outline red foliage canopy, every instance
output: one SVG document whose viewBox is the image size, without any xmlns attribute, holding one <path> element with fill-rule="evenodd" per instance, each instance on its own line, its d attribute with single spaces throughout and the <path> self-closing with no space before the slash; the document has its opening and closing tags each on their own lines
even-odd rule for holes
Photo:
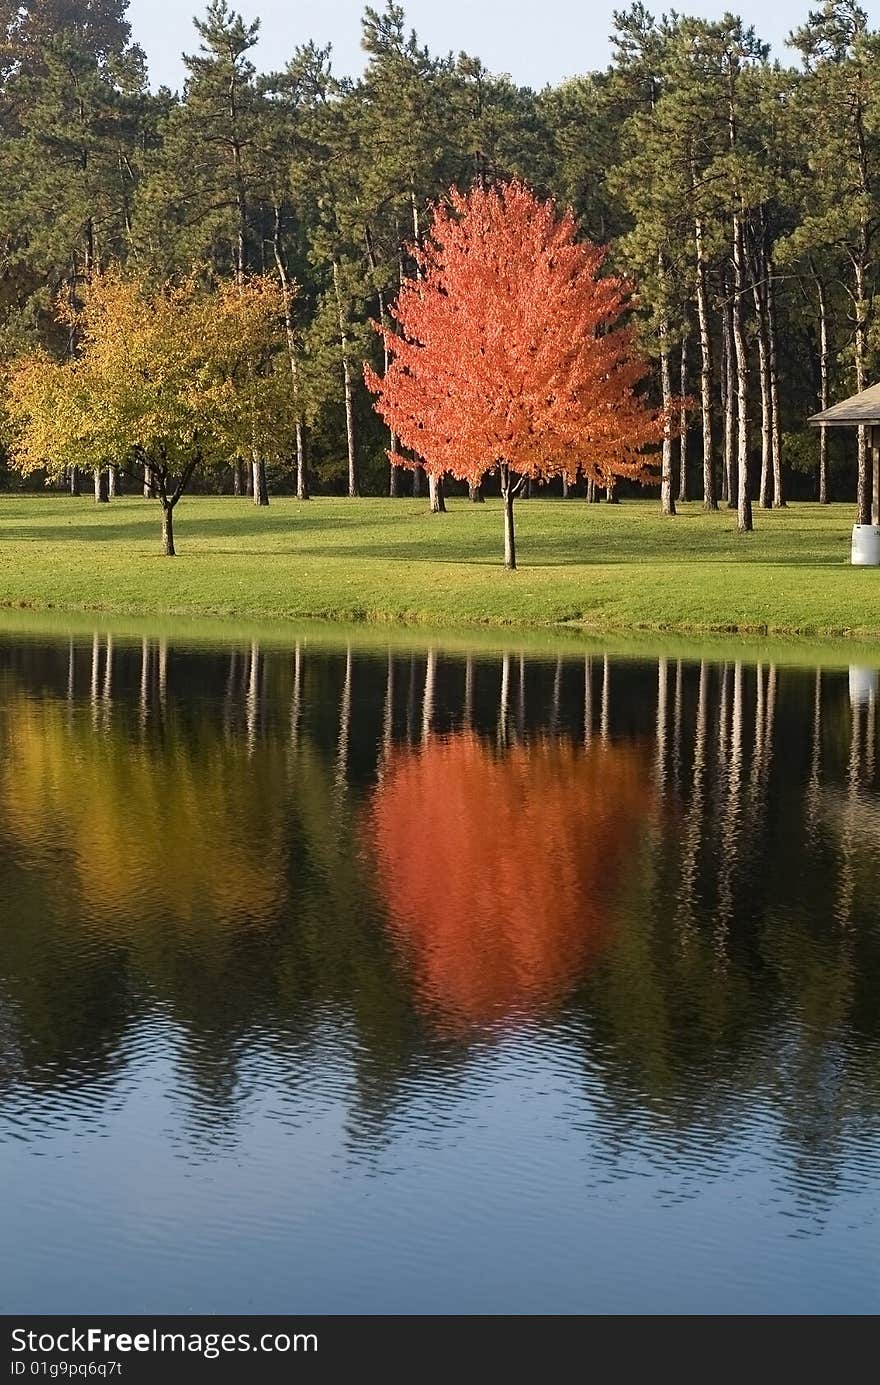
<svg viewBox="0 0 880 1385">
<path fill-rule="evenodd" d="M 578 469 L 602 485 L 616 475 L 649 480 L 651 473 L 641 448 L 662 438 L 663 422 L 635 391 L 648 369 L 633 352 L 629 328 L 618 324 L 627 302 L 627 284 L 618 277 L 599 275 L 606 251 L 592 243 L 576 241 L 573 215 L 558 216 L 552 202 L 539 200 L 522 184 L 515 182 L 492 188 L 476 187 L 465 196 L 452 189 L 445 204 L 436 207 L 427 244 L 413 250 L 423 277 L 405 281 L 392 312 L 402 334 L 381 327 L 392 359 L 384 379 L 366 366 L 366 384 L 378 395 L 376 408 L 406 447 L 416 453 L 429 471 L 475 482 L 499 463 L 522 476 L 540 479 L 563 473 L 574 480 Z"/>
</svg>

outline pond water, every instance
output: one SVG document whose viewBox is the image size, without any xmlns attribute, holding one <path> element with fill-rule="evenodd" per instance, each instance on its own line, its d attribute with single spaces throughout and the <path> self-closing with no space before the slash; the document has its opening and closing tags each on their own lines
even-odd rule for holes
<svg viewBox="0 0 880 1385">
<path fill-rule="evenodd" d="M 105 634 L 0 638 L 0 1312 L 286 1312 L 877 1311 L 880 1212 L 880 786 L 876 673 L 725 662 L 509 653 L 339 649 L 311 641 L 218 648 Z"/>
</svg>

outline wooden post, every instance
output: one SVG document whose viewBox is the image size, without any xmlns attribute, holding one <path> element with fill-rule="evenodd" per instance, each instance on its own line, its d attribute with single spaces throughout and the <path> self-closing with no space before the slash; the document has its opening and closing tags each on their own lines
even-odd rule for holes
<svg viewBox="0 0 880 1385">
<path fill-rule="evenodd" d="M 872 492 L 871 523 L 875 526 L 880 526 L 880 427 L 874 426 L 871 430 L 872 475 Z"/>
</svg>

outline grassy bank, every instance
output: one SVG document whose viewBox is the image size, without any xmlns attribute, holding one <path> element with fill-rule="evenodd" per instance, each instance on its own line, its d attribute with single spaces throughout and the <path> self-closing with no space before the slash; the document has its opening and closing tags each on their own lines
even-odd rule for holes
<svg viewBox="0 0 880 1385">
<path fill-rule="evenodd" d="M 756 533 L 738 537 L 730 510 L 707 516 L 696 503 L 672 519 L 663 519 L 652 501 L 586 507 L 582 501 L 528 501 L 518 505 L 519 572 L 510 575 L 500 566 L 501 516 L 498 502 L 479 506 L 454 499 L 446 516 L 430 516 L 423 501 L 276 499 L 267 511 L 233 498 L 184 499 L 176 515 L 177 559 L 161 557 L 158 506 L 134 496 L 98 508 L 87 497 L 8 496 L 0 497 L 0 605 L 46 610 L 90 610 L 137 616 L 210 616 L 252 621 L 318 619 L 416 622 L 433 626 L 484 625 L 574 626 L 592 632 L 662 631 L 840 638 L 880 643 L 880 570 L 852 569 L 848 562 L 852 506 L 795 505 L 782 512 L 756 512 Z"/>
</svg>

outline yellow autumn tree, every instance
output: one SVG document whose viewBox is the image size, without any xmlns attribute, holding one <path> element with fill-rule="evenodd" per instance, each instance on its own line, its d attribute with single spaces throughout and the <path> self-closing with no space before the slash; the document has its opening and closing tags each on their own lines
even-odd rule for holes
<svg viewBox="0 0 880 1385">
<path fill-rule="evenodd" d="M 74 358 L 60 364 L 41 351 L 12 362 L 7 387 L 7 413 L 12 435 L 11 464 L 26 475 L 41 470 L 54 480 L 70 465 L 103 467 L 113 464 L 134 475 L 141 469 L 162 509 L 163 552 L 174 556 L 173 512 L 196 471 L 227 466 L 234 459 L 251 455 L 278 456 L 288 450 L 296 422 L 289 375 L 283 299 L 278 285 L 263 275 L 206 288 L 195 273 L 180 284 L 151 288 L 144 280 L 106 272 L 87 283 L 78 309 L 59 303 L 58 318 L 75 330 L 80 347 Z"/>
</svg>

